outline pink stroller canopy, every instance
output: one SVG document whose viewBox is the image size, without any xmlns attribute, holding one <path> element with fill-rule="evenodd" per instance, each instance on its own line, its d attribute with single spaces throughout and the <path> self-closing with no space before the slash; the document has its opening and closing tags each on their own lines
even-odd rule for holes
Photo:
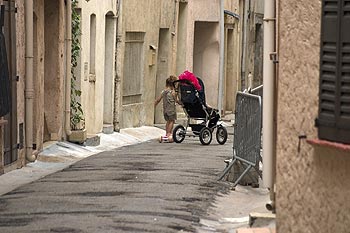
<svg viewBox="0 0 350 233">
<path fill-rule="evenodd" d="M 196 76 L 192 73 L 187 70 L 185 71 L 181 74 L 180 73 L 179 80 L 187 80 L 191 82 L 198 91 L 200 91 L 202 89 Z"/>
</svg>

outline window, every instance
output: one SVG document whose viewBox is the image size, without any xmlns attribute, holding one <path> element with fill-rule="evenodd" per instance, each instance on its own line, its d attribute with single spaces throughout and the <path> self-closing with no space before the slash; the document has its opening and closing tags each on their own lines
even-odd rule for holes
<svg viewBox="0 0 350 233">
<path fill-rule="evenodd" d="M 322 0 L 321 38 L 320 71 L 319 106 L 319 115 L 316 124 L 318 128 L 318 135 L 320 139 L 350 144 L 350 32 L 349 28 L 350 22 L 350 0 Z"/>
<path fill-rule="evenodd" d="M 96 51 L 96 15 L 94 14 L 93 13 L 90 17 L 90 72 L 88 73 L 95 75 L 95 67 L 96 57 L 95 59 Z"/>
</svg>

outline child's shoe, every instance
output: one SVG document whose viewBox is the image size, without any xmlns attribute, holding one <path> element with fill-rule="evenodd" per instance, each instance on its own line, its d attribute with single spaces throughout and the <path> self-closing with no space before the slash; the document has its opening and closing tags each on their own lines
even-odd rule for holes
<svg viewBox="0 0 350 233">
<path fill-rule="evenodd" d="M 163 142 L 168 142 L 169 140 L 169 138 L 167 136 L 163 136 L 162 139 Z"/>
<path fill-rule="evenodd" d="M 168 142 L 169 140 L 167 136 L 161 136 L 159 140 L 160 144 L 162 142 Z"/>
</svg>

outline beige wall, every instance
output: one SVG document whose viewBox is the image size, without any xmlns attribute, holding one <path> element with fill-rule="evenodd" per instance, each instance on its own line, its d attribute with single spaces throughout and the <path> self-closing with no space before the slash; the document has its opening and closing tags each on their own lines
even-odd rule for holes
<svg viewBox="0 0 350 233">
<path fill-rule="evenodd" d="M 81 63 L 79 67 L 81 76 L 80 78 L 81 82 L 80 84 L 82 92 L 81 101 L 83 107 L 85 119 L 85 124 L 88 134 L 100 133 L 102 131 L 104 120 L 104 109 L 105 103 L 104 104 L 105 64 L 105 29 L 106 23 L 105 25 L 106 14 L 108 13 L 115 16 L 117 9 L 117 1 L 107 0 L 102 1 L 96 0 L 91 0 L 89 1 L 79 1 L 79 6 L 81 9 L 81 31 L 82 29 L 81 44 L 82 49 L 80 58 Z M 92 48 L 90 42 L 90 17 L 92 14 L 96 14 L 96 35 L 95 70 L 95 78 L 89 74 L 90 68 L 90 48 Z M 106 49 L 115 51 L 115 39 L 110 43 L 114 45 Z M 109 77 L 113 79 L 113 81 L 109 80 L 111 85 L 114 86 L 114 79 L 115 75 L 113 71 L 113 75 L 109 74 Z M 113 104 L 113 100 L 109 99 L 107 103 L 110 109 Z M 113 117 L 111 116 L 105 118 L 110 120 Z M 111 93 L 108 98 L 114 98 Z M 113 63 L 114 64 L 115 57 L 112 57 Z M 113 87 L 110 91 L 114 91 Z M 112 114 L 112 110 L 108 111 Z M 114 26 L 113 30 L 116 30 Z M 114 37 L 116 35 L 114 31 Z"/>
<path fill-rule="evenodd" d="M 48 132 L 43 134 L 47 137 L 43 140 L 61 140 L 63 135 L 63 126 L 64 122 L 63 118 L 64 100 L 63 98 L 64 94 L 65 70 L 65 6 L 64 1 L 59 1 L 53 2 L 45 0 L 44 15 L 44 28 L 38 28 L 38 30 L 44 30 L 45 53 L 44 60 L 44 128 Z"/>
<path fill-rule="evenodd" d="M 193 70 L 194 74 L 202 79 L 205 85 L 205 90 L 207 98 L 206 100 L 209 105 L 214 107 L 218 107 L 218 99 L 219 79 L 220 71 L 219 73 L 220 61 L 220 28 L 218 22 L 196 22 L 195 24 L 194 37 L 195 35 L 193 54 Z"/>
<path fill-rule="evenodd" d="M 44 88 L 45 56 L 45 46 L 42 46 L 45 44 L 44 37 L 44 25 L 45 21 L 44 10 L 44 0 L 38 0 L 34 6 L 34 28 L 33 32 L 34 36 L 34 64 L 33 75 L 35 78 L 34 87 L 35 91 L 34 96 L 34 109 L 33 113 L 35 121 L 33 121 L 33 127 L 34 131 L 33 136 L 35 142 L 38 146 L 38 148 L 42 148 L 43 143 L 44 139 L 44 100 L 45 100 L 44 93 L 45 86 Z M 49 135 L 45 138 L 49 139 Z"/>
<path fill-rule="evenodd" d="M 279 8 L 279 66 L 277 102 L 277 140 L 276 144 L 277 154 L 277 187 L 276 192 L 277 232 L 348 232 L 350 224 L 350 183 L 348 178 L 350 174 L 350 161 L 349 152 L 342 152 L 332 149 L 313 147 L 302 140 L 298 151 L 299 135 L 307 135 L 308 139 L 317 139 L 317 133 L 314 123 L 318 110 L 319 64 L 320 18 L 321 3 L 316 0 L 309 1 L 306 5 L 300 0 L 281 0 Z"/>
<path fill-rule="evenodd" d="M 152 124 L 156 118 L 156 122 L 161 122 L 162 113 L 160 104 L 155 111 L 153 105 L 155 97 L 160 94 L 160 89 L 164 87 L 165 80 L 168 75 L 173 74 L 178 75 L 186 69 L 193 71 L 205 81 L 209 105 L 217 106 L 218 97 L 220 29 L 219 25 L 220 15 L 220 0 L 190 0 L 185 8 L 184 12 L 180 12 L 179 3 L 170 0 L 164 1 L 154 0 L 142 1 L 130 0 L 123 2 L 122 16 L 123 20 L 119 22 L 122 29 L 122 44 L 124 44 L 126 32 L 145 32 L 144 47 L 143 53 L 145 60 L 142 69 L 142 103 L 128 104 L 121 107 L 119 122 L 121 128 Z M 230 83 L 229 93 L 224 92 L 225 98 L 234 98 L 233 92 L 237 90 L 237 82 L 239 74 L 239 28 L 236 24 L 233 39 L 235 48 L 230 56 L 234 56 L 232 64 L 229 70 L 231 74 L 226 77 L 235 80 Z M 149 66 L 148 55 L 150 51 L 148 46 L 152 44 L 157 47 L 157 57 L 158 63 L 153 66 Z M 166 36 L 168 51 L 159 43 L 160 34 L 158 33 L 160 28 L 165 29 L 169 29 L 169 36 Z M 226 9 L 233 12 L 238 13 L 238 1 L 232 1 L 226 0 L 225 5 Z M 123 66 L 123 62 L 124 54 L 120 54 L 117 69 Z M 162 61 L 167 61 L 168 72 L 164 72 L 164 68 L 160 68 Z M 195 45 L 195 34 L 203 36 L 204 40 L 197 39 L 197 44 Z M 195 29 L 195 22 L 201 22 L 199 26 Z M 210 25 L 211 30 L 207 30 L 207 25 Z M 160 8 L 155 8 L 152 6 L 160 6 Z M 238 20 L 232 20 L 237 24 Z M 157 115 L 154 118 L 154 111 Z"/>
<path fill-rule="evenodd" d="M 125 36 L 126 32 L 144 32 L 145 34 L 143 46 L 143 52 L 144 60 L 142 66 L 141 89 L 141 103 L 127 104 L 122 105 L 120 113 L 120 128 L 132 127 L 136 127 L 144 125 L 152 125 L 154 122 L 154 103 L 155 97 L 160 93 L 156 93 L 157 87 L 157 78 L 160 83 L 165 82 L 166 77 L 172 72 L 173 62 L 172 55 L 175 37 L 170 35 L 170 33 L 175 31 L 174 15 L 176 6 L 172 0 L 149 0 L 145 1 L 129 0 L 123 2 L 122 6 L 123 18 L 122 22 L 119 21 L 122 32 L 122 46 L 125 46 Z M 169 64 L 167 74 L 163 77 L 156 77 L 158 66 L 157 62 L 159 50 L 159 34 L 160 28 L 169 29 L 168 44 L 168 54 L 165 58 Z M 150 48 L 151 45 L 155 47 L 155 64 L 150 66 L 149 56 L 152 51 Z M 123 67 L 123 59 L 120 59 L 117 64 Z M 123 76 L 122 78 L 121 87 L 123 87 Z M 124 53 L 128 52 L 122 49 L 120 50 Z M 125 53 L 119 55 L 124 58 Z M 121 97 L 123 93 L 121 89 Z M 159 108 L 158 113 L 160 114 Z"/>
<path fill-rule="evenodd" d="M 235 99 L 237 91 L 240 90 L 240 75 L 241 63 L 240 65 L 241 57 L 241 45 L 240 41 L 241 33 L 240 25 L 241 17 L 239 10 L 239 0 L 225 0 L 225 10 L 227 10 L 238 15 L 239 19 L 235 17 L 229 15 L 225 15 L 225 64 L 224 71 L 225 69 L 224 88 L 224 96 L 223 109 L 224 113 L 229 113 L 235 111 Z"/>
<path fill-rule="evenodd" d="M 219 60 L 220 52 L 220 0 L 190 0 L 188 4 L 189 11 L 188 15 L 187 26 L 186 65 L 186 69 L 187 69 L 193 72 L 202 79 L 205 85 L 206 96 L 211 98 L 206 98 L 209 106 L 218 107 L 218 102 L 219 76 L 220 58 Z"/>
<path fill-rule="evenodd" d="M 248 75 L 250 71 L 253 76 L 253 87 L 255 87 L 262 84 L 262 56 L 263 34 L 263 19 L 264 1 L 256 0 L 246 1 L 241 2 L 241 23 L 242 29 L 241 33 L 242 47 L 244 47 L 242 51 L 242 82 L 242 89 L 248 89 Z"/>
<path fill-rule="evenodd" d="M 17 67 L 17 72 L 20 78 L 19 82 L 17 84 L 17 118 L 18 124 L 24 123 L 24 116 L 25 118 L 24 109 L 25 109 L 24 105 L 25 101 L 24 102 L 25 74 L 25 44 L 24 23 L 25 25 L 24 18 L 24 0 L 16 0 L 17 10 L 16 19 L 17 23 L 16 28 L 17 33 L 16 38 Z M 25 150 L 21 148 L 18 152 L 19 157 L 19 162 L 20 166 L 24 166 L 25 162 Z"/>
<path fill-rule="evenodd" d="M 64 1 L 49 2 L 48 0 L 36 0 L 33 7 L 34 12 L 33 43 L 34 54 L 33 75 L 34 96 L 33 109 L 33 142 L 40 151 L 43 147 L 43 142 L 51 140 L 61 140 L 63 137 L 63 124 L 64 90 L 63 86 L 65 78 L 65 69 L 64 65 L 65 55 L 64 45 L 65 39 L 65 10 Z M 17 64 L 19 77 L 21 77 L 18 86 L 18 124 L 24 123 L 25 99 L 25 87 L 24 83 L 25 79 L 25 41 L 24 2 L 19 0 L 17 3 L 18 10 L 17 17 Z M 24 156 L 22 150 L 20 156 Z"/>
<path fill-rule="evenodd" d="M 207 99 L 208 104 L 214 107 L 218 107 L 219 91 L 220 65 L 220 0 L 189 0 L 187 8 L 186 33 L 185 48 L 178 47 L 177 56 L 185 60 L 185 68 L 193 72 L 204 81 L 206 93 Z M 231 111 L 235 93 L 238 88 L 236 83 L 239 78 L 239 58 L 240 54 L 239 31 L 238 20 L 225 18 L 232 28 L 234 28 L 230 45 L 226 45 L 224 57 L 226 55 L 230 56 L 231 64 L 225 66 L 223 85 L 225 89 L 229 83 L 229 88 L 223 90 L 223 105 L 225 109 L 229 104 Z M 224 9 L 239 14 L 239 1 L 232 1 L 226 0 L 224 3 Z M 231 46 L 231 53 L 227 54 L 228 49 L 227 46 Z M 177 68 L 177 75 L 184 71 Z M 227 43 L 227 38 L 223 40 Z"/>
</svg>

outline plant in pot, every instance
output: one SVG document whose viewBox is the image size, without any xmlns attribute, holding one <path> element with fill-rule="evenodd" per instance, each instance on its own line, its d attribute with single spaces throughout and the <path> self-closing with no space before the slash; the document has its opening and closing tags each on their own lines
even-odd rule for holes
<svg viewBox="0 0 350 233">
<path fill-rule="evenodd" d="M 70 109 L 71 107 L 70 123 L 72 132 L 68 139 L 69 141 L 79 143 L 83 143 L 86 141 L 87 135 L 85 127 L 85 121 L 84 114 L 80 100 L 81 95 L 82 91 L 78 89 L 77 84 L 77 77 L 74 71 L 78 64 L 78 59 L 80 55 L 81 48 L 80 44 L 80 40 L 79 38 L 81 34 L 81 20 L 80 15 L 76 12 L 76 7 L 78 3 L 78 0 L 72 0 L 72 37 L 71 60 L 71 73 L 72 77 L 71 82 L 71 96 Z"/>
</svg>

